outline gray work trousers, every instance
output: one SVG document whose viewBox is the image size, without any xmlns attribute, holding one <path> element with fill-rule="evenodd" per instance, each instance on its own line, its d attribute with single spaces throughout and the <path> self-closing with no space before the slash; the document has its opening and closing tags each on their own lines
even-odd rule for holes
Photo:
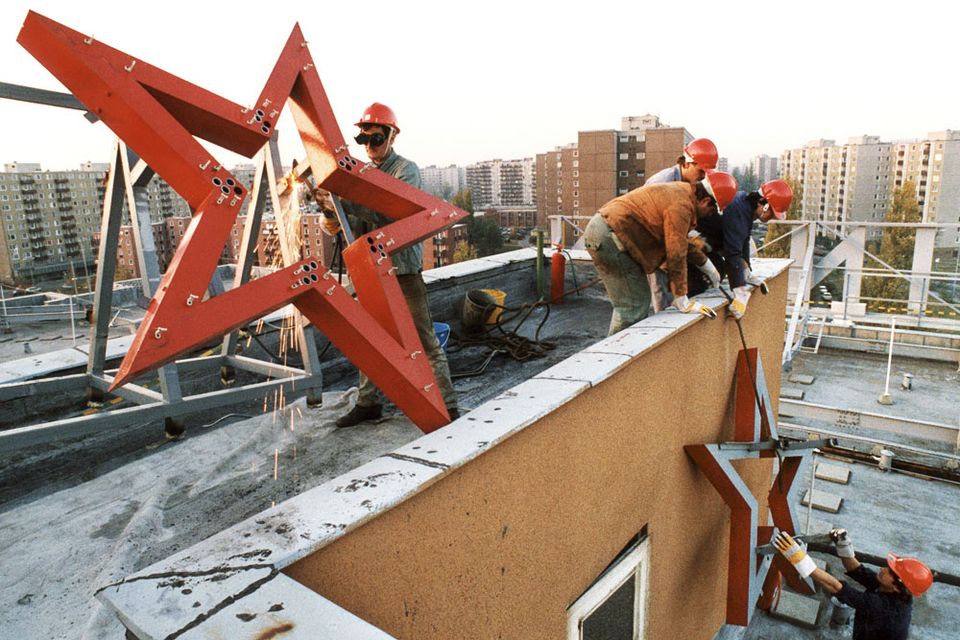
<svg viewBox="0 0 960 640">
<path fill-rule="evenodd" d="M 397 275 L 397 278 L 411 313 L 417 332 L 425 353 L 432 368 L 440 391 L 448 410 L 457 408 L 457 400 L 451 379 L 446 355 L 440 345 L 435 333 L 430 312 L 426 288 L 420 273 L 414 274 Z M 384 399 L 381 391 L 370 380 L 367 376 L 360 372 L 359 377 L 359 392 L 357 404 L 361 406 L 373 406 L 382 404 Z"/>
<path fill-rule="evenodd" d="M 651 293 L 647 277 L 640 265 L 629 255 L 599 212 L 588 223 L 584 233 L 584 243 L 604 284 L 613 307 L 613 313 L 607 335 L 612 335 L 650 315 Z"/>
</svg>

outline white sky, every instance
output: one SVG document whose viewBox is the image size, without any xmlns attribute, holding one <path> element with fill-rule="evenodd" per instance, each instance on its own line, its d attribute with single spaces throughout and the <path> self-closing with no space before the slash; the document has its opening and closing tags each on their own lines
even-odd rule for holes
<svg viewBox="0 0 960 640">
<path fill-rule="evenodd" d="M 15 41 L 29 8 L 245 106 L 255 101 L 294 23 L 299 21 L 347 140 L 355 133 L 350 125 L 370 102 L 381 101 L 395 108 L 402 130 L 396 149 L 422 166 L 530 157 L 576 140 L 577 130 L 619 129 L 621 116 L 656 113 L 667 123 L 713 139 L 735 166 L 760 153 L 775 155 L 815 139 L 874 134 L 889 139 L 925 137 L 928 132 L 960 127 L 960 84 L 956 80 L 956 22 L 946 2 L 789 2 L 612 2 L 601 0 L 570 4 L 491 0 L 476 3 L 361 0 L 350 2 L 244 2 L 5 0 L 0 6 L 0 81 L 63 91 L 63 86 Z M 46 169 L 70 169 L 85 161 L 109 161 L 113 137 L 101 122 L 90 126 L 79 112 L 0 99 L 0 161 L 40 162 Z M 289 115 L 278 122 L 284 163 L 304 155 Z M 229 166 L 242 159 L 219 150 L 214 155 Z"/>
</svg>

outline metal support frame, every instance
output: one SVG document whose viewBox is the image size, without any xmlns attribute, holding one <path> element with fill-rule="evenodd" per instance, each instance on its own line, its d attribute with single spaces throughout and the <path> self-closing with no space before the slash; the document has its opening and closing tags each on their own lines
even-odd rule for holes
<svg viewBox="0 0 960 640">
<path fill-rule="evenodd" d="M 130 214 L 142 278 L 141 284 L 144 295 L 150 298 L 160 275 L 149 216 L 142 193 L 154 172 L 121 141 L 117 141 L 109 172 L 101 229 L 96 286 L 94 294 L 94 321 L 90 333 L 90 347 L 86 374 L 0 385 L 0 402 L 53 393 L 70 393 L 85 389 L 87 398 L 99 404 L 109 393 L 138 405 L 49 422 L 0 432 L 0 452 L 58 439 L 80 436 L 155 420 L 164 420 L 171 434 L 182 427 L 181 418 L 197 411 L 212 409 L 261 398 L 280 388 L 286 395 L 293 391 L 306 391 L 308 404 L 319 405 L 322 381 L 314 337 L 299 340 L 307 348 L 303 354 L 304 368 L 300 369 L 234 355 L 236 340 L 233 331 L 226 337 L 220 355 L 172 362 L 157 369 L 161 393 L 133 383 L 115 386 L 115 376 L 105 369 L 105 364 L 116 263 L 116 255 L 124 201 Z M 269 379 L 236 388 L 182 396 L 179 377 L 184 370 L 208 369 L 215 372 L 217 368 L 241 369 Z M 240 283 L 248 281 L 263 208 L 263 199 L 271 192 L 276 197 L 276 183 L 256 182 L 244 238 L 245 243 L 237 273 Z"/>
<path fill-rule="evenodd" d="M 796 520 L 788 498 L 791 487 L 803 460 L 811 455 L 820 442 L 790 444 L 779 438 L 771 401 L 757 349 L 740 350 L 735 382 L 734 438 L 732 442 L 686 445 L 684 450 L 696 463 L 731 510 L 728 566 L 726 623 L 746 627 L 750 622 L 755 605 L 768 610 L 778 584 L 778 575 L 782 575 L 793 588 L 803 593 L 813 594 L 813 584 L 809 578 L 801 579 L 779 555 L 762 553 L 758 549 L 770 543 L 777 529 L 797 534 Z M 732 461 L 769 458 L 777 456 L 780 466 L 766 500 L 774 526 L 760 526 L 758 520 L 759 506 L 750 489 L 733 466 Z"/>
<path fill-rule="evenodd" d="M 196 213 L 160 285 L 111 389 L 129 382 L 205 342 L 292 302 L 420 428 L 429 432 L 450 420 L 433 374 L 423 350 L 397 280 L 390 255 L 458 222 L 468 213 L 351 157 L 299 27 L 295 26 L 254 108 L 245 108 L 213 94 L 40 15 L 30 11 L 17 40 L 176 189 Z M 284 103 L 289 103 L 315 179 L 326 190 L 383 213 L 395 221 L 356 240 L 342 252 L 357 293 L 357 301 L 330 277 L 330 271 L 313 260 L 304 260 L 215 297 L 201 301 L 246 191 L 193 137 L 200 136 L 224 148 L 251 156 L 268 141 Z"/>
</svg>

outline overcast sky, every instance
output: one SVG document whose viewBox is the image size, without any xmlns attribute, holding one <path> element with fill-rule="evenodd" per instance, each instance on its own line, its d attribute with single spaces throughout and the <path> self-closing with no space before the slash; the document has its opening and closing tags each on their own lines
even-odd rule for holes
<svg viewBox="0 0 960 640">
<path fill-rule="evenodd" d="M 256 98 L 293 26 L 299 20 L 336 114 L 349 140 L 355 119 L 370 102 L 381 101 L 395 108 L 402 131 L 396 149 L 422 166 L 529 157 L 575 141 L 578 130 L 619 129 L 621 116 L 655 113 L 666 123 L 712 139 L 735 166 L 760 153 L 773 155 L 821 137 L 843 141 L 852 136 L 872 133 L 886 139 L 919 138 L 931 131 L 960 128 L 960 84 L 956 79 L 957 23 L 945 2 L 768 2 L 582 2 L 561 4 L 490 0 L 470 3 L 356 0 L 351 2 L 150 2 L 5 0 L 0 6 L 0 81 L 63 91 L 63 86 L 15 41 L 29 8 L 245 106 Z M 86 160 L 109 162 L 113 137 L 102 123 L 89 125 L 78 112 L 0 100 L 0 117 L 6 128 L 0 139 L 0 161 L 40 162 L 47 169 L 69 169 Z M 278 122 L 284 163 L 303 154 L 290 117 Z M 213 154 L 228 166 L 242 159 L 219 150 Z"/>
</svg>

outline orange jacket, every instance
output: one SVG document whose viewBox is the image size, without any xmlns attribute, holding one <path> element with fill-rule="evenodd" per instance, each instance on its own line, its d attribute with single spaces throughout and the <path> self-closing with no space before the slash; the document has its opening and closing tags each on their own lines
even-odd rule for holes
<svg viewBox="0 0 960 640">
<path fill-rule="evenodd" d="M 672 294 L 676 296 L 687 295 L 687 259 L 689 250 L 692 263 L 702 265 L 708 258 L 694 246 L 688 247 L 688 233 L 697 226 L 697 210 L 694 185 L 682 182 L 672 182 L 641 187 L 608 202 L 600 209 L 600 213 L 634 260 L 648 273 L 652 273 L 665 262 Z"/>
</svg>

